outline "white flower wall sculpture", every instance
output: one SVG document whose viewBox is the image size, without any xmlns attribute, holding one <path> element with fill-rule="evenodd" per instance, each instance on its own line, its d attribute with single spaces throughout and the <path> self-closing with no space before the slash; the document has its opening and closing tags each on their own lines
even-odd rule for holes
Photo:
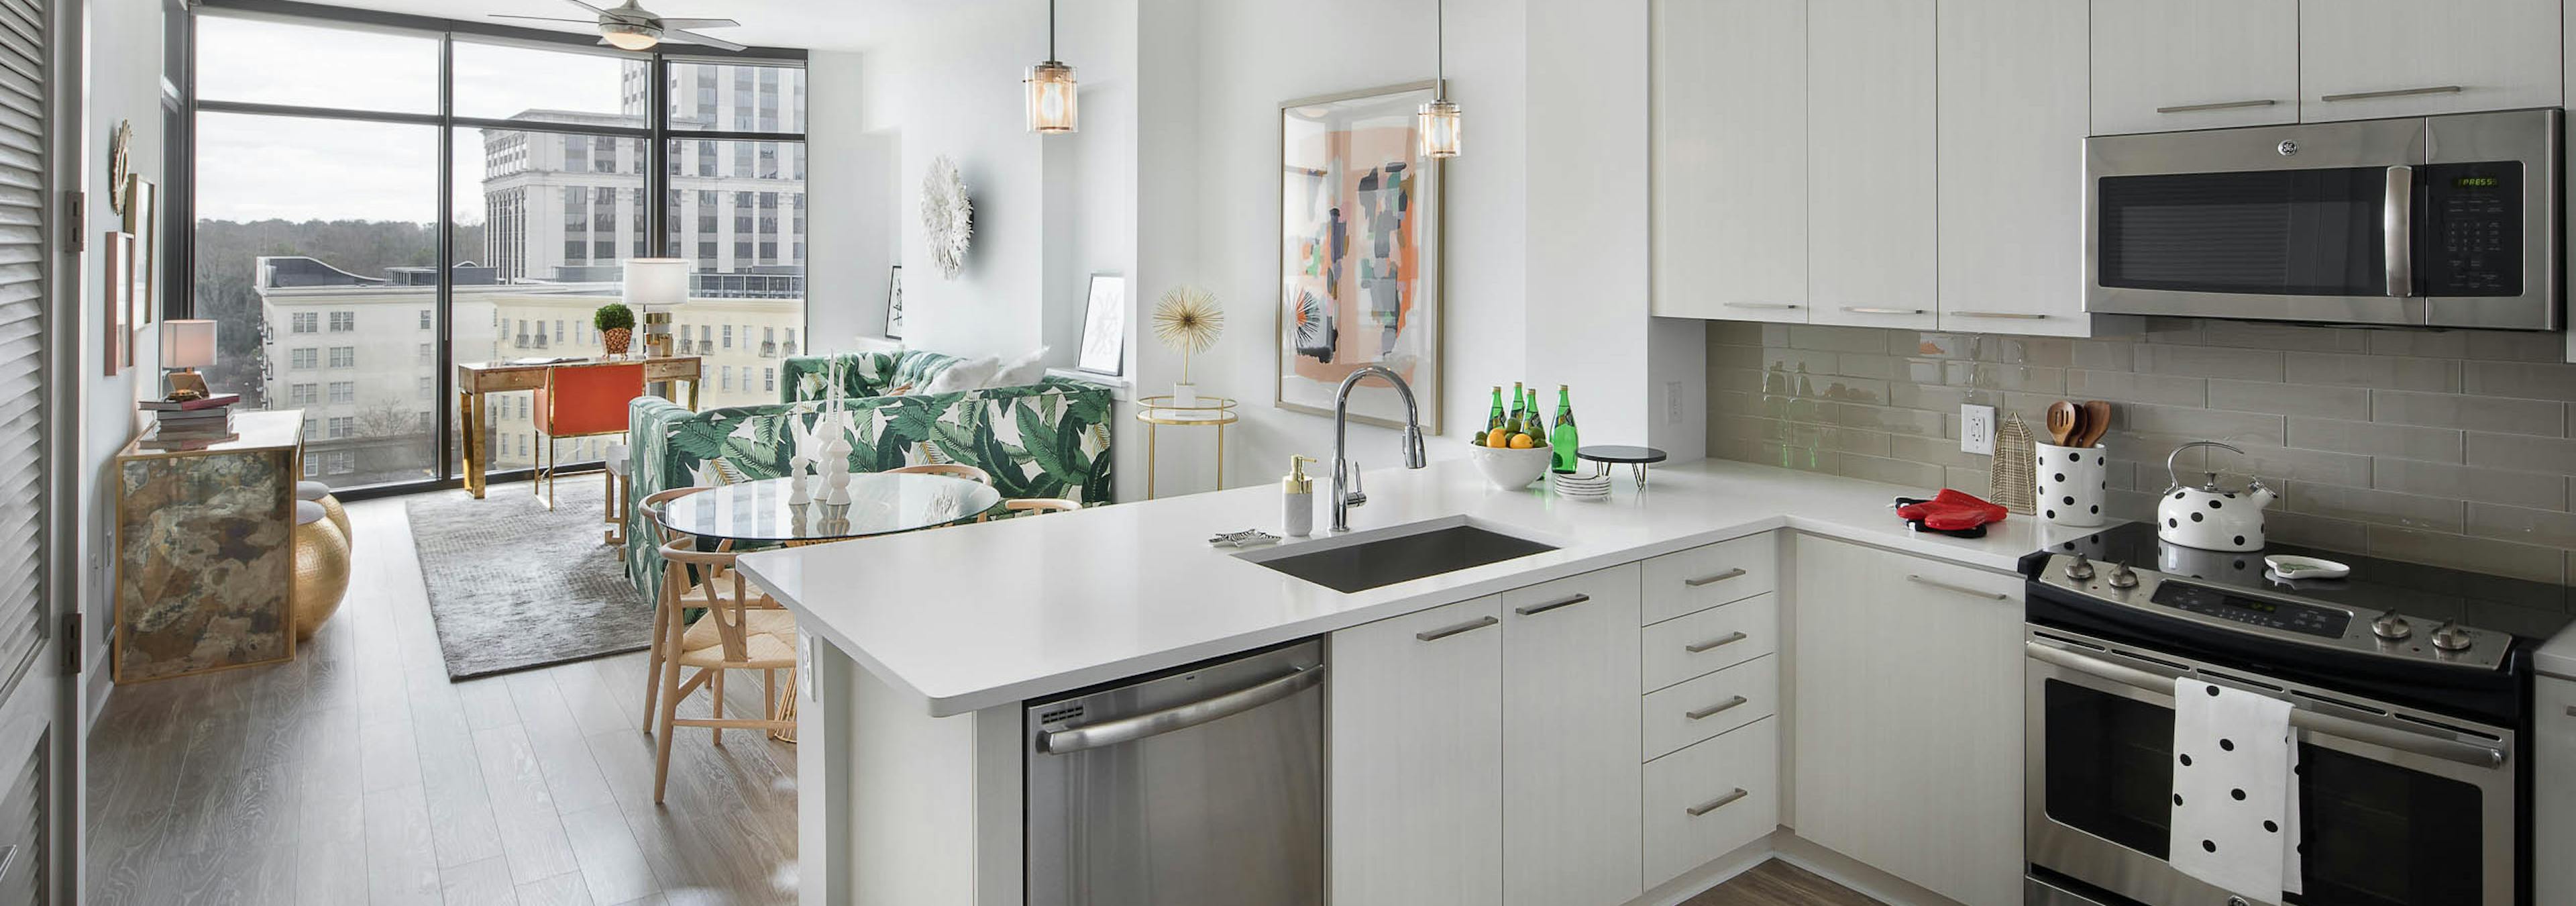
<svg viewBox="0 0 2576 906">
<path fill-rule="evenodd" d="M 944 277 L 953 279 L 962 271 L 973 232 L 972 206 L 958 169 L 950 158 L 941 154 L 933 160 L 922 186 L 921 217 L 933 262 Z"/>
</svg>

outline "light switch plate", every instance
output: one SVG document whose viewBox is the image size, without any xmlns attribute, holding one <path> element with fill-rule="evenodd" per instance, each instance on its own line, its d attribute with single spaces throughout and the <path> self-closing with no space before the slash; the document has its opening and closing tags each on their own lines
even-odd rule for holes
<svg viewBox="0 0 2576 906">
<path fill-rule="evenodd" d="M 1960 436 L 1961 451 L 1970 454 L 1993 455 L 1995 451 L 1995 409 L 1990 406 L 1971 404 L 1962 404 L 1960 410 L 1961 427 Z"/>
<path fill-rule="evenodd" d="M 1685 416 L 1682 397 L 1682 381 L 1666 381 L 1664 385 L 1665 421 L 1669 424 L 1680 424 Z"/>
</svg>

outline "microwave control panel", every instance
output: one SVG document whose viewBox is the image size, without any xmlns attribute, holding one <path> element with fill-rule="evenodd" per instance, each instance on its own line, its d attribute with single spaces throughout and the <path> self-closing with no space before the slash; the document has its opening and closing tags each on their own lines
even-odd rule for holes
<svg viewBox="0 0 2576 906">
<path fill-rule="evenodd" d="M 2522 295 L 2522 167 L 2518 161 L 2419 165 L 2418 232 L 2416 236 L 2418 277 L 2423 295 L 2435 297 L 2497 297 Z"/>
</svg>

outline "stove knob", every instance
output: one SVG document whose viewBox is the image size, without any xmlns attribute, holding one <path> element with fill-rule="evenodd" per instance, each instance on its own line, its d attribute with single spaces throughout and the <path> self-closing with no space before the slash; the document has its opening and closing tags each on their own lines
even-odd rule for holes
<svg viewBox="0 0 2576 906">
<path fill-rule="evenodd" d="M 2412 627 L 2404 618 L 2393 610 L 2372 621 L 2371 627 L 2374 634 L 2380 639 L 2393 642 L 2405 639 L 2412 634 Z"/>
<path fill-rule="evenodd" d="M 2093 564 L 2080 553 L 2072 555 L 2072 560 L 2068 562 L 2064 568 L 2064 575 L 2069 579 L 2079 581 L 2092 579 L 2096 574 Z"/>
<path fill-rule="evenodd" d="M 2107 582 L 2114 588 L 2127 589 L 2136 587 L 2140 582 L 2127 564 L 2119 562 L 2115 562 Z"/>
<path fill-rule="evenodd" d="M 2435 647 L 2440 651 L 2454 653 L 2467 651 L 2474 645 L 2474 638 L 2471 630 L 2458 625 L 2456 621 L 2446 621 L 2432 633 L 2432 637 Z"/>
</svg>

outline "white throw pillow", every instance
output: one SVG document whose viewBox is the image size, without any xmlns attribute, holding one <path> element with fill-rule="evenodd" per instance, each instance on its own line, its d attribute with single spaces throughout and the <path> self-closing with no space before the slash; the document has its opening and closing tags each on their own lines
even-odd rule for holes
<svg viewBox="0 0 2576 906">
<path fill-rule="evenodd" d="M 1045 375 L 1046 369 L 1043 360 L 1050 347 L 1041 347 L 1024 355 L 1001 364 L 994 376 L 985 386 L 989 388 L 1007 387 L 1037 384 Z"/>
<path fill-rule="evenodd" d="M 937 374 L 926 386 L 915 391 L 924 394 L 939 394 L 978 389 L 986 386 L 1000 367 L 999 358 L 988 356 L 960 359 Z"/>
</svg>

